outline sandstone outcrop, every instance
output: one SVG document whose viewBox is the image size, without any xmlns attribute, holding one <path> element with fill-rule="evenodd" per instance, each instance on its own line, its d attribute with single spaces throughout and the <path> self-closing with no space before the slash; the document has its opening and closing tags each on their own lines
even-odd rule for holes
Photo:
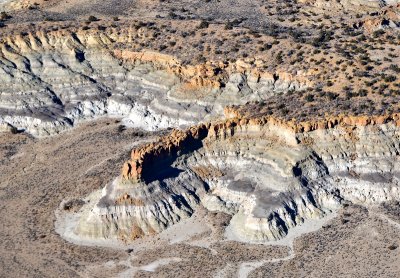
<svg viewBox="0 0 400 278">
<path fill-rule="evenodd" d="M 140 180 L 142 174 L 146 164 L 150 167 L 156 160 L 162 160 L 166 157 L 176 156 L 179 151 L 185 151 L 189 146 L 193 148 L 197 144 L 193 141 L 200 141 L 207 137 L 216 140 L 228 137 L 233 136 L 238 129 L 242 129 L 259 128 L 266 125 L 272 126 L 278 130 L 285 130 L 290 132 L 296 136 L 300 134 L 318 130 L 325 130 L 340 127 L 351 132 L 351 130 L 357 127 L 376 126 L 387 124 L 392 124 L 400 128 L 400 114 L 394 113 L 390 115 L 374 116 L 348 116 L 342 115 L 334 117 L 329 117 L 320 120 L 300 122 L 293 120 L 288 122 L 269 115 L 255 118 L 247 117 L 233 107 L 225 107 L 225 117 L 229 120 L 208 124 L 202 124 L 185 131 L 175 130 L 169 135 L 160 139 L 158 142 L 149 144 L 133 150 L 131 156 L 131 160 L 124 164 L 122 172 L 122 176 L 126 179 Z"/>
<path fill-rule="evenodd" d="M 392 123 L 399 127 L 400 125 L 400 113 L 395 113 L 384 115 L 359 115 L 355 116 L 342 114 L 337 116 L 327 116 L 321 119 L 317 119 L 308 121 L 299 121 L 295 119 L 288 121 L 268 115 L 264 116 L 254 116 L 254 111 L 247 111 L 246 106 L 231 106 L 225 108 L 224 112 L 226 117 L 243 121 L 252 122 L 252 123 L 256 122 L 260 124 L 268 122 L 271 122 L 283 128 L 288 129 L 296 133 L 299 133 L 311 131 L 319 129 L 326 129 L 333 128 L 337 126 L 356 126 L 379 125 L 388 123 Z"/>
<path fill-rule="evenodd" d="M 344 201 L 367 204 L 400 199 L 400 191 L 397 185 L 398 177 L 396 170 L 398 163 L 400 129 L 398 123 L 399 115 L 350 117 L 343 116 L 310 122 L 287 122 L 268 116 L 246 117 L 237 109 L 230 107 L 225 110 L 228 119 L 194 127 L 184 131 L 176 131 L 154 143 L 135 148 L 132 152 L 131 159 L 123 167 L 122 175 L 104 189 L 101 199 L 87 207 L 76 232 L 82 236 L 113 237 L 120 228 L 127 237 L 133 224 L 146 234 L 161 231 L 183 218 L 189 217 L 199 204 L 213 211 L 222 211 L 233 216 L 227 233 L 243 240 L 257 241 L 281 239 L 292 228 L 311 218 L 320 218 L 334 210 Z M 119 228 L 115 230 L 103 229 L 111 225 Z M 135 204 L 130 198 L 142 200 Z M 122 192 L 126 193 L 120 202 Z M 112 202 L 116 198 L 120 201 Z"/>
<path fill-rule="evenodd" d="M 115 116 L 123 119 L 122 124 L 154 131 L 175 127 L 172 133 L 158 141 L 134 149 L 121 174 L 81 210 L 82 216 L 75 233 L 86 237 L 131 239 L 159 232 L 191 215 L 199 205 L 233 215 L 229 230 L 240 238 L 252 240 L 274 240 L 284 237 L 289 229 L 310 218 L 321 217 L 338 207 L 343 200 L 367 203 L 398 199 L 397 178 L 398 135 L 400 123 L 400 113 L 384 114 L 383 105 L 379 115 L 361 116 L 338 115 L 315 118 L 312 113 L 308 120 L 288 119 L 254 109 L 253 103 L 268 100 L 281 93 L 293 99 L 307 97 L 302 93 L 291 94 L 314 86 L 339 87 L 345 84 L 325 84 L 324 75 L 334 62 L 337 66 L 357 56 L 340 47 L 330 57 L 314 48 L 321 46 L 333 49 L 332 39 L 340 33 L 311 33 L 306 36 L 301 32 L 287 32 L 289 38 L 279 38 L 278 34 L 267 35 L 237 27 L 227 38 L 250 42 L 252 37 L 259 46 L 257 52 L 226 59 L 214 48 L 214 59 L 205 59 L 204 42 L 199 43 L 200 52 L 191 61 L 145 49 L 162 33 L 155 22 L 127 21 L 120 25 L 101 20 L 84 28 L 73 22 L 40 28 L 30 26 L 27 30 L 13 29 L 4 32 L 0 44 L 0 129 L 8 132 L 25 131 L 37 136 L 47 136 L 70 128 L 80 121 L 103 116 Z M 303 1 L 320 7 L 373 11 L 380 5 L 379 1 Z M 363 26 L 369 30 L 380 28 L 374 20 L 396 20 L 389 7 L 380 14 L 362 17 L 365 23 L 353 21 L 355 29 Z M 312 111 L 314 103 L 330 97 L 320 90 L 322 96 L 311 95 L 305 104 Z M 172 45 L 189 34 L 175 35 L 176 29 L 169 29 L 167 36 Z M 317 56 L 312 68 L 287 66 L 312 61 L 307 51 Z M 275 109 L 287 108 L 275 99 Z M 218 37 L 221 28 L 209 29 Z M 191 21 L 193 30 L 200 23 Z M 338 81 L 347 79 L 345 71 Z M 262 32 L 272 32 L 268 25 Z M 166 45 L 156 45 L 161 52 Z M 299 44 L 307 38 L 309 45 Z M 173 51 L 183 50 L 183 44 Z M 287 47 L 295 41 L 298 46 Z M 226 119 L 221 119 L 225 108 Z"/>
<path fill-rule="evenodd" d="M 211 62 L 195 65 L 183 65 L 174 57 L 149 51 L 136 52 L 118 48 L 119 44 L 133 43 L 133 30 L 120 33 L 111 29 L 105 33 L 92 30 L 85 30 L 70 31 L 64 30 L 44 32 L 40 31 L 23 34 L 12 34 L 2 37 L 0 45 L 0 122 L 8 124 L 37 136 L 44 136 L 68 129 L 81 120 L 90 119 L 105 115 L 125 117 L 127 124 L 151 130 L 173 127 L 190 126 L 210 117 L 220 115 L 224 106 L 230 104 L 242 104 L 255 98 L 253 92 L 257 92 L 257 99 L 267 98 L 273 93 L 305 89 L 312 84 L 305 75 L 294 76 L 285 72 L 269 73 L 244 61 L 237 61 L 233 63 Z"/>
<path fill-rule="evenodd" d="M 201 125 L 194 128 L 192 128 L 186 131 L 175 130 L 168 136 L 163 138 L 158 142 L 149 144 L 137 149 L 134 149 L 131 154 L 131 160 L 124 164 L 122 172 L 122 176 L 126 179 L 137 181 L 144 179 L 148 176 L 154 176 L 154 172 L 156 169 L 155 164 L 160 164 L 175 157 L 180 153 L 192 151 L 197 147 L 196 141 L 200 141 L 207 136 L 207 128 L 205 125 Z"/>
</svg>

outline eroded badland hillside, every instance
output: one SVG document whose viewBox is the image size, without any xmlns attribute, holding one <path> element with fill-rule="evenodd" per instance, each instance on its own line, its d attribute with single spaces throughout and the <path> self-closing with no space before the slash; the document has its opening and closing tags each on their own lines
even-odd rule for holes
<svg viewBox="0 0 400 278">
<path fill-rule="evenodd" d="M 224 0 L 182 1 L 158 0 L 118 1 L 0 0 L 0 221 L 0 277 L 395 277 L 399 276 L 400 214 L 400 2 L 396 1 L 336 0 L 236 1 Z"/>
</svg>

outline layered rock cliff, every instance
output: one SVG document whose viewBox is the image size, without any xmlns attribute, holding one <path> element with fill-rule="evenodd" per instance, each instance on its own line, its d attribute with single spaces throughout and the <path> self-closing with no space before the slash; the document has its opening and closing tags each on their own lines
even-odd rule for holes
<svg viewBox="0 0 400 278">
<path fill-rule="evenodd" d="M 114 237 L 119 232 L 132 239 L 131 232 L 140 230 L 142 235 L 161 231 L 193 213 L 199 204 L 213 211 L 222 211 L 233 216 L 228 230 L 241 240 L 275 240 L 284 237 L 291 228 L 310 218 L 319 218 L 336 209 L 344 201 L 367 204 L 400 199 L 397 170 L 399 149 L 399 136 L 398 115 L 390 115 L 383 117 L 344 117 L 329 118 L 316 122 L 287 122 L 268 116 L 260 116 L 251 118 L 237 117 L 240 113 L 237 109 L 227 108 L 227 120 L 194 127 L 185 131 L 175 131 L 159 141 L 134 149 L 130 160 L 123 166 L 122 175 L 104 189 L 100 201 L 87 207 L 76 232 L 82 236 Z"/>
<path fill-rule="evenodd" d="M 255 99 L 264 99 L 275 93 L 306 88 L 311 82 L 304 76 L 293 76 L 284 72 L 265 72 L 260 68 L 243 61 L 237 61 L 233 63 L 211 62 L 195 65 L 183 65 L 174 57 L 149 51 L 137 52 L 125 49 L 127 43 L 135 44 L 140 36 L 140 30 L 130 29 L 119 31 L 108 27 L 107 32 L 99 32 L 95 30 L 83 30 L 33 31 L 29 33 L 11 34 L 4 36 L 0 45 L 0 122 L 39 136 L 43 136 L 67 129 L 80 120 L 91 119 L 104 115 L 125 117 L 127 125 L 153 130 L 170 127 L 180 127 L 192 125 L 210 117 L 221 115 L 224 106 L 230 104 L 240 104 Z"/>
</svg>

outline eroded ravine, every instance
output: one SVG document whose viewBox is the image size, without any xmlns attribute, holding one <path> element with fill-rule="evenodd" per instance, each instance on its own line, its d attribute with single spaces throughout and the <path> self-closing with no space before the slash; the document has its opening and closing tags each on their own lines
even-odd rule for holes
<svg viewBox="0 0 400 278">
<path fill-rule="evenodd" d="M 270 72 L 263 70 L 262 65 L 255 67 L 251 63 L 240 60 L 230 63 L 215 61 L 192 65 L 182 65 L 178 59 L 172 56 L 146 50 L 136 52 L 120 46 L 128 44 L 137 44 L 144 32 L 130 28 L 121 30 L 109 28 L 104 33 L 93 30 L 59 31 L 37 30 L 30 33 L 5 35 L 0 43 L 0 118 L 1 130 L 17 129 L 41 137 L 67 130 L 83 120 L 92 120 L 102 116 L 123 117 L 126 125 L 153 131 L 173 127 L 187 127 L 222 115 L 224 106 L 232 104 L 243 104 L 249 101 L 265 99 L 277 92 L 293 91 L 307 88 L 310 84 L 306 76 L 300 75 L 296 76 L 283 72 Z"/>
<path fill-rule="evenodd" d="M 345 117 L 323 121 L 318 124 L 308 123 L 284 123 L 269 116 L 249 119 L 236 117 L 215 123 L 199 125 L 184 131 L 177 130 L 153 143 L 134 149 L 130 160 L 124 164 L 121 176 L 105 187 L 99 197 L 81 210 L 82 216 L 74 231 L 77 236 L 83 238 L 123 239 L 128 241 L 141 237 L 158 233 L 192 215 L 199 205 L 209 210 L 230 214 L 232 218 L 227 229 L 231 239 L 254 242 L 264 242 L 284 238 L 292 228 L 301 225 L 306 219 L 319 219 L 334 211 L 345 201 L 367 205 L 399 199 L 397 166 L 399 149 L 397 115 L 383 117 L 357 118 Z M 226 109 L 226 116 L 232 116 L 232 109 Z"/>
</svg>

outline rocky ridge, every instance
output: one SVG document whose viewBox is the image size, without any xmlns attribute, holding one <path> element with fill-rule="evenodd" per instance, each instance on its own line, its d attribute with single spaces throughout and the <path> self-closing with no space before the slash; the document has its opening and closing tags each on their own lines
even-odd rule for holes
<svg viewBox="0 0 400 278">
<path fill-rule="evenodd" d="M 267 73 L 243 61 L 238 61 L 232 64 L 225 64 L 218 62 L 208 62 L 202 65 L 184 66 L 174 57 L 149 51 L 133 52 L 116 48 L 119 43 L 130 43 L 131 33 L 99 33 L 91 30 L 74 32 L 64 31 L 40 32 L 4 37 L 1 44 L 0 67 L 1 65 L 0 106 L 1 122 L 11 125 L 20 130 L 24 130 L 37 136 L 43 136 L 64 130 L 80 120 L 89 119 L 104 115 L 125 117 L 131 125 L 152 130 L 174 126 L 187 126 L 198 122 L 209 115 L 221 115 L 223 106 L 230 104 L 239 104 L 253 99 L 253 92 L 257 92 L 257 99 L 267 98 L 271 93 L 305 89 L 311 84 L 305 76 L 295 76 L 285 73 Z M 177 110 L 182 111 L 179 118 L 173 115 Z"/>
<path fill-rule="evenodd" d="M 195 145 L 194 140 L 202 141 L 205 137 L 217 139 L 235 135 L 235 130 L 240 129 L 268 125 L 272 126 L 278 130 L 289 132 L 300 138 L 300 134 L 318 130 L 332 129 L 338 127 L 348 130 L 350 135 L 354 127 L 378 126 L 385 124 L 392 124 L 400 128 L 400 114 L 396 113 L 391 115 L 371 116 L 349 116 L 341 115 L 320 120 L 299 122 L 294 119 L 290 122 L 270 116 L 264 116 L 252 118 L 241 113 L 240 108 L 235 110 L 235 107 L 225 107 L 225 116 L 229 120 L 216 123 L 202 124 L 184 131 L 180 130 L 174 130 L 170 135 L 163 137 L 157 142 L 146 145 L 132 151 L 130 160 L 123 165 L 122 176 L 126 179 L 137 181 L 141 179 L 143 172 L 147 167 L 151 168 L 155 161 L 171 156 L 176 156 L 179 151 L 182 151 L 189 146 L 193 147 Z"/>
<path fill-rule="evenodd" d="M 269 116 L 262 116 L 251 118 L 238 118 L 239 112 L 231 107 L 225 110 L 228 120 L 197 126 L 185 131 L 176 131 L 154 143 L 147 144 L 132 151 L 131 160 L 124 164 L 121 176 L 103 190 L 102 196 L 93 209 L 93 202 L 82 210 L 85 212 L 76 231 L 82 236 L 94 235 L 105 238 L 114 238 L 117 232 L 122 233 L 124 238 L 136 238 L 131 233 L 143 235 L 161 231 L 193 213 L 197 206 L 201 205 L 212 211 L 222 211 L 233 216 L 226 235 L 231 239 L 256 241 L 280 239 L 286 235 L 290 228 L 302 224 L 306 219 L 319 218 L 335 210 L 344 202 L 370 204 L 399 199 L 397 166 L 399 149 L 399 115 L 380 117 L 339 117 L 316 122 L 301 123 L 285 122 Z M 107 219 L 107 227 L 113 222 L 113 232 L 104 228 L 102 219 Z M 141 200 L 134 206 L 132 201 L 120 202 L 121 196 L 124 201 L 130 198 Z"/>
<path fill-rule="evenodd" d="M 238 1 L 68 0 L 0 0 L 0 140 L 3 208 L 1 272 L 5 276 L 142 276 L 197 276 L 206 277 L 305 276 L 323 277 L 331 274 L 352 276 L 395 276 L 398 271 L 398 236 L 399 174 L 398 170 L 400 97 L 399 68 L 399 1 L 360 0 Z"/>
</svg>

